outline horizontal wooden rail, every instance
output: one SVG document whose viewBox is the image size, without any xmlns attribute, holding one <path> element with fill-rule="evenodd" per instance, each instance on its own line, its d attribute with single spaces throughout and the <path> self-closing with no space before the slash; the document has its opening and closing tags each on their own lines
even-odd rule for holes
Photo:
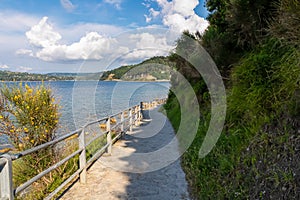
<svg viewBox="0 0 300 200">
<path fill-rule="evenodd" d="M 95 161 L 106 152 L 111 154 L 112 145 L 125 133 L 132 130 L 133 126 L 137 126 L 142 119 L 142 110 L 151 109 L 159 104 L 165 103 L 166 99 L 157 99 L 152 102 L 142 102 L 138 105 L 133 106 L 115 114 L 87 123 L 81 128 L 67 134 L 61 136 L 54 140 L 16 154 L 10 154 L 8 153 L 0 155 L 0 199 L 5 199 L 12 200 L 15 196 L 23 191 L 35 182 L 52 171 L 56 169 L 76 156 L 79 155 L 79 169 L 71 175 L 45 199 L 52 199 L 56 194 L 77 177 L 79 176 L 81 184 L 86 182 L 86 171 L 93 163 Z M 73 152 L 69 155 L 27 181 L 13 189 L 12 176 L 13 176 L 12 167 L 13 161 L 41 150 L 49 147 L 53 147 L 60 142 L 67 140 L 69 138 L 75 137 L 78 141 L 78 149 Z M 95 152 L 89 160 L 87 160 L 86 153 L 86 148 L 92 144 L 95 141 L 106 135 L 106 143 L 102 148 Z M 101 133 L 92 138 L 89 142 L 86 142 L 86 131 L 90 126 L 100 124 L 99 129 L 103 129 Z M 115 134 L 114 138 L 112 138 L 112 130 Z"/>
</svg>

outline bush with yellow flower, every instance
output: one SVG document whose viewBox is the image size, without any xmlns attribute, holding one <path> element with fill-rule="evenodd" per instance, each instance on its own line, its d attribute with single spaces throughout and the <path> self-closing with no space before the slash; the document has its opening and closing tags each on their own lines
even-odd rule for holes
<svg viewBox="0 0 300 200">
<path fill-rule="evenodd" d="M 44 84 L 33 88 L 26 84 L 18 84 L 20 85 L 8 86 L 4 86 L 1 91 L 0 114 L 1 125 L 0 126 L 0 134 L 5 134 L 9 137 L 16 148 L 22 150 L 30 148 L 53 140 L 54 136 L 54 132 L 58 126 L 59 114 L 58 110 L 59 106 L 55 102 L 51 89 L 47 88 Z"/>
<path fill-rule="evenodd" d="M 58 111 L 59 107 L 54 98 L 51 90 L 43 84 L 38 86 L 32 87 L 27 84 L 20 83 L 19 85 L 4 85 L 0 90 L 0 135 L 6 134 L 17 151 L 22 151 L 34 147 L 53 140 L 55 136 L 55 131 L 58 127 L 59 116 L 60 116 Z M 13 164 L 14 174 L 13 172 L 14 185 L 20 185 L 30 178 L 54 164 L 61 155 L 54 146 L 38 151 L 15 161 Z M 42 199 L 44 195 L 52 191 L 51 187 L 55 183 L 59 184 L 62 180 L 59 170 L 49 173 L 49 176 L 44 177 L 34 185 L 37 189 L 25 199 Z"/>
</svg>

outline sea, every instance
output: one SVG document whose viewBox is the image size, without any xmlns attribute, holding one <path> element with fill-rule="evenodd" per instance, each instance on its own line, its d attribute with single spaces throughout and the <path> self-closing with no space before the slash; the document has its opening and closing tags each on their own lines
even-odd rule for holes
<svg viewBox="0 0 300 200">
<path fill-rule="evenodd" d="M 59 81 L 39 82 L 33 81 L 35 82 L 23 82 L 22 85 L 27 84 L 33 87 L 43 84 L 51 88 L 56 101 L 60 106 L 59 112 L 61 116 L 59 123 L 59 127 L 56 133 L 58 135 L 66 134 L 79 128 L 88 122 L 108 116 L 119 112 L 130 107 L 138 104 L 141 102 L 147 102 L 159 98 L 166 98 L 168 94 L 170 86 L 170 82 L 137 82 L 115 81 Z M 4 136 L 0 136 L 0 149 L 4 148 L 5 144 L 9 144 L 8 138 Z M 17 82 L 7 82 L 6 85 L 20 84 Z"/>
</svg>

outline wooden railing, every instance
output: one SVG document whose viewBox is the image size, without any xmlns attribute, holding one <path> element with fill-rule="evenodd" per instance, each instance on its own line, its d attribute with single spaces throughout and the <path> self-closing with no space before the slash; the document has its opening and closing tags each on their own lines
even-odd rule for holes
<svg viewBox="0 0 300 200">
<path fill-rule="evenodd" d="M 90 122 L 85 125 L 81 128 L 70 133 L 64 135 L 54 140 L 16 154 L 9 153 L 0 155 L 0 200 L 11 200 L 34 183 L 52 171 L 56 169 L 76 156 L 79 155 L 79 169 L 77 170 L 71 175 L 59 186 L 44 199 L 51 199 L 60 191 L 79 176 L 80 183 L 86 183 L 86 171 L 93 163 L 95 161 L 106 152 L 108 154 L 112 154 L 112 145 L 128 131 L 132 132 L 133 126 L 137 126 L 143 118 L 142 114 L 142 110 L 152 109 L 158 105 L 164 103 L 166 99 L 158 99 L 151 102 L 142 102 L 139 104 L 124 110 L 116 114 Z M 68 156 L 62 159 L 55 164 L 33 177 L 24 183 L 14 188 L 13 187 L 13 162 L 25 156 L 39 151 L 46 148 L 53 147 L 59 143 L 67 140 L 70 138 L 76 138 L 78 141 L 78 148 Z M 87 147 L 94 141 L 103 136 L 106 136 L 106 144 L 87 160 Z M 101 134 L 98 134 L 87 142 L 86 139 L 86 130 L 95 125 L 98 125 L 101 130 Z"/>
</svg>

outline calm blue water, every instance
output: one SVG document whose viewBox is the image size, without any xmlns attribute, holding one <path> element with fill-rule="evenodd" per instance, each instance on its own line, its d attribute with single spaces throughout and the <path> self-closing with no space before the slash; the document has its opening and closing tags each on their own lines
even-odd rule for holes
<svg viewBox="0 0 300 200">
<path fill-rule="evenodd" d="M 86 81 L 56 81 L 43 83 L 53 89 L 53 93 L 57 101 L 61 105 L 60 114 L 61 112 L 60 127 L 57 134 L 63 134 L 69 132 L 78 128 L 90 121 L 110 115 L 137 104 L 143 101 L 150 101 L 156 98 L 163 98 L 167 97 L 170 85 L 168 82 L 128 82 Z M 34 86 L 41 84 L 41 82 L 28 82 L 27 84 Z M 7 143 L 3 137 L 0 140 L 0 144 Z"/>
</svg>

